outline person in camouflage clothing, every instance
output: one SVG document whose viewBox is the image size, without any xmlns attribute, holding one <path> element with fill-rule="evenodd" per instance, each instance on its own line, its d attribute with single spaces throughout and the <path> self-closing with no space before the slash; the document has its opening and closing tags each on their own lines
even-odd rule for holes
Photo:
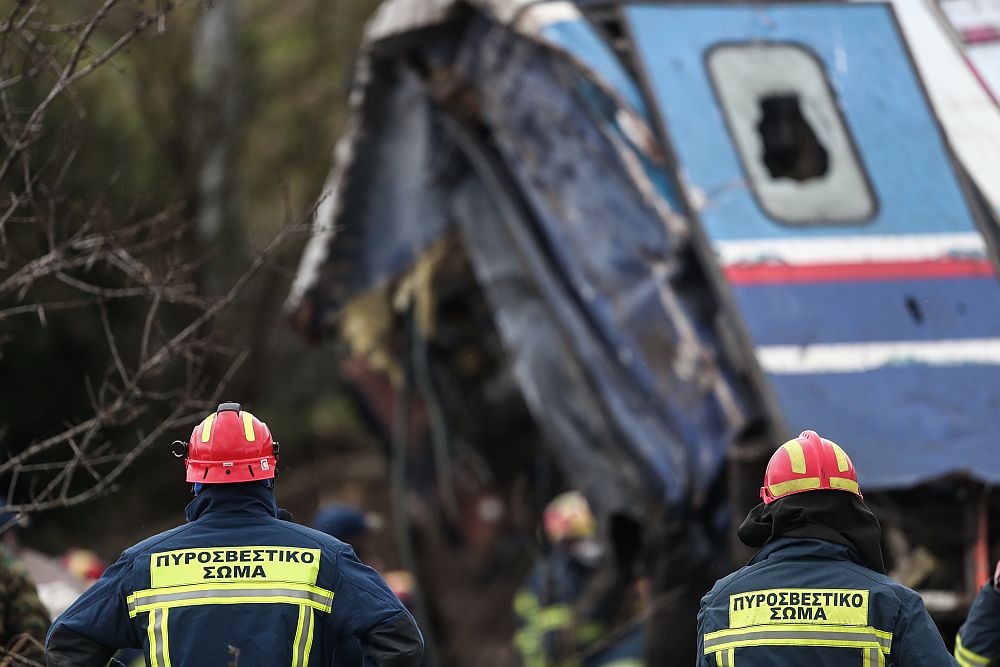
<svg viewBox="0 0 1000 667">
<path fill-rule="evenodd" d="M 45 636 L 50 624 L 50 618 L 48 612 L 41 602 L 35 585 L 24 566 L 5 548 L 0 547 L 0 645 L 6 650 L 0 656 L 0 666 L 17 663 L 7 660 L 7 656 L 12 653 L 38 660 L 42 659 Z"/>
</svg>

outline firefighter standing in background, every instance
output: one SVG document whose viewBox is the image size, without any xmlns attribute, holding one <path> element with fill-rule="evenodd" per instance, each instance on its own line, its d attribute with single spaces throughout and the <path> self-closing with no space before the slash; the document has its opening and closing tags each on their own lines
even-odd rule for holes
<svg viewBox="0 0 1000 667">
<path fill-rule="evenodd" d="M 195 428 L 184 454 L 188 481 L 195 484 L 196 498 L 187 506 L 187 524 L 145 540 L 127 551 L 86 593 L 57 619 L 48 635 L 46 659 L 49 667 L 104 667 L 117 648 L 142 648 L 151 667 L 217 667 L 228 664 L 302 667 L 331 664 L 335 647 L 353 636 L 359 639 L 371 666 L 416 667 L 422 658 L 422 640 L 413 619 L 375 571 L 360 563 L 349 546 L 323 533 L 279 519 L 272 487 L 278 451 L 267 427 L 236 403 L 224 403 Z"/>
<path fill-rule="evenodd" d="M 763 503 L 753 508 L 739 530 L 739 537 L 746 545 L 760 549 L 747 566 L 719 581 L 703 599 L 698 618 L 698 665 L 706 667 L 809 665 L 815 667 L 854 665 L 861 667 L 938 667 L 955 664 L 918 594 L 886 576 L 880 547 L 881 529 L 877 519 L 864 504 L 852 462 L 838 445 L 806 430 L 798 438 L 786 442 L 769 460 L 761 493 Z"/>
<path fill-rule="evenodd" d="M 615 643 L 608 642 L 610 628 L 622 604 L 626 582 L 608 558 L 596 536 L 596 523 L 584 496 L 575 490 L 559 495 L 548 504 L 543 515 L 545 533 L 551 546 L 550 553 L 531 570 L 525 584 L 516 594 L 514 605 L 520 626 L 514 640 L 523 667 L 641 667 L 642 641 L 641 632 L 628 633 Z"/>
<path fill-rule="evenodd" d="M 1000 657 L 1000 562 L 998 562 L 992 581 L 985 583 L 973 604 L 965 623 L 961 627 L 956 638 L 955 657 L 962 667 L 981 667 L 994 664 Z"/>
</svg>

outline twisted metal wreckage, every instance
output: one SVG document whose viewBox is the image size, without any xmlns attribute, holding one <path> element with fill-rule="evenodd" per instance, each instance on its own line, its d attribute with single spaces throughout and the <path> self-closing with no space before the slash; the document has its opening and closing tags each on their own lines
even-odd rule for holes
<svg viewBox="0 0 1000 667">
<path fill-rule="evenodd" d="M 986 543 L 986 497 L 975 503 L 965 493 L 1000 481 L 1000 454 L 983 423 L 1000 403 L 1000 292 L 994 268 L 996 191 L 986 187 L 989 141 L 958 146 L 973 166 L 968 173 L 954 157 L 907 47 L 897 15 L 925 27 L 914 3 L 758 4 L 393 0 L 384 4 L 368 27 L 352 94 L 353 110 L 288 303 L 294 326 L 312 339 L 337 331 L 354 353 L 348 374 L 360 395 L 375 403 L 377 377 L 391 377 L 397 413 L 382 411 L 380 422 L 396 451 L 395 481 L 430 490 L 430 507 L 454 526 L 462 526 L 465 470 L 529 514 L 561 484 L 584 490 L 624 573 L 652 576 L 654 599 L 649 623 L 675 631 L 648 634 L 651 655 L 663 650 L 682 660 L 693 648 L 694 611 L 717 563 L 728 568 L 740 551 L 727 541 L 733 519 L 755 502 L 760 472 L 774 445 L 807 426 L 831 435 L 853 454 L 864 488 L 887 525 L 891 560 L 908 584 L 941 589 L 927 598 L 945 618 L 965 604 L 968 544 L 978 536 L 980 567 Z M 453 636 L 469 629 L 473 614 L 448 610 L 443 589 L 462 585 L 425 580 Z M 966 511 L 971 531 L 941 536 L 934 516 Z M 433 481 L 414 482 L 414 452 L 426 452 Z M 504 624 L 478 630 L 504 634 Z"/>
</svg>

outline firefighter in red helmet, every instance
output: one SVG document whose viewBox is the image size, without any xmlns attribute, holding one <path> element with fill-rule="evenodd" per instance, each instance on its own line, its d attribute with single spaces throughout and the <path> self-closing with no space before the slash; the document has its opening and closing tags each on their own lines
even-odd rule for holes
<svg viewBox="0 0 1000 667">
<path fill-rule="evenodd" d="M 281 519 L 272 491 L 279 452 L 267 426 L 238 404 L 225 403 L 196 426 L 184 450 L 187 481 L 194 484 L 195 498 L 187 507 L 187 524 L 145 540 L 127 551 L 90 589 L 55 621 L 46 641 L 48 667 L 104 667 L 117 649 L 141 649 L 152 667 L 213 667 L 227 664 L 308 666 L 332 664 L 335 648 L 355 636 L 366 654 L 366 665 L 415 667 L 421 663 L 423 644 L 414 620 L 378 574 L 361 563 L 349 546 L 326 534 Z"/>
<path fill-rule="evenodd" d="M 881 529 L 876 517 L 865 505 L 852 461 L 840 446 L 808 429 L 782 445 L 771 457 L 760 493 L 762 502 L 752 509 L 739 530 L 739 537 L 746 545 L 759 549 L 747 566 L 724 578 L 703 598 L 698 618 L 698 665 L 702 667 L 740 667 L 809 665 L 815 667 L 856 664 L 865 667 L 901 667 L 954 665 L 953 661 L 918 594 L 886 576 L 880 547 Z"/>
</svg>

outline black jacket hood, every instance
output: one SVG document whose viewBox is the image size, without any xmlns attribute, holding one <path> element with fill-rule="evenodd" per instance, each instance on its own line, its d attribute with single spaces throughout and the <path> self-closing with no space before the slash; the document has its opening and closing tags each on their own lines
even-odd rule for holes
<svg viewBox="0 0 1000 667">
<path fill-rule="evenodd" d="M 864 565 L 882 574 L 886 573 L 881 548 L 881 528 L 878 520 L 860 498 L 850 493 L 839 491 L 812 491 L 786 496 L 767 505 L 761 503 L 752 509 L 739 529 L 738 534 L 744 544 L 759 549 L 775 540 L 786 537 L 819 539 L 847 546 L 858 555 Z"/>
</svg>

